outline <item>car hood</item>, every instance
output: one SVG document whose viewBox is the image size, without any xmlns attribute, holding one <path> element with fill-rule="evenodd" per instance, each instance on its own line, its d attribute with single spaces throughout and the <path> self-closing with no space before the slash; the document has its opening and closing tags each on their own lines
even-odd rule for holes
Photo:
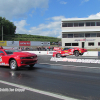
<svg viewBox="0 0 100 100">
<path fill-rule="evenodd" d="M 35 56 L 37 54 L 26 52 L 15 52 L 12 54 L 19 56 Z"/>
</svg>

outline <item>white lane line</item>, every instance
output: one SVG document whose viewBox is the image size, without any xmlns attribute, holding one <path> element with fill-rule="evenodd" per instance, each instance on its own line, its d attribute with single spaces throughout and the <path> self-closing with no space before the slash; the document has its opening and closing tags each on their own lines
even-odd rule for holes
<svg viewBox="0 0 100 100">
<path fill-rule="evenodd" d="M 100 70 L 100 67 L 88 67 L 91 68 L 99 68 Z"/>
<path fill-rule="evenodd" d="M 56 64 L 44 63 L 37 63 L 39 64 L 43 64 L 54 65 L 66 66 L 76 66 L 74 65 L 68 65 Z"/>
<path fill-rule="evenodd" d="M 37 63 L 40 64 L 45 64 L 57 66 L 57 65 L 60 66 L 64 66 L 69 67 L 67 66 L 78 67 L 82 68 L 80 67 L 87 68 L 92 68 L 90 69 L 94 68 L 93 69 L 97 68 L 100 69 L 100 67 L 94 67 L 84 66 L 80 66 L 72 65 L 68 65 L 56 64 L 44 63 Z"/>
<path fill-rule="evenodd" d="M 41 94 L 52 97 L 57 98 L 63 100 L 79 100 L 77 99 L 76 99 L 64 96 L 59 94 L 51 93 L 49 92 L 36 89 L 25 86 L 12 83 L 0 80 L 0 84 L 1 83 L 12 86 L 23 89 L 33 92 Z"/>
</svg>

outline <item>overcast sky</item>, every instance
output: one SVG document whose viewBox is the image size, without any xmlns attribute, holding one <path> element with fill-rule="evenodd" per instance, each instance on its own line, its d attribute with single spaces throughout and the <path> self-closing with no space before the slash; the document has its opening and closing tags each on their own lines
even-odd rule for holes
<svg viewBox="0 0 100 100">
<path fill-rule="evenodd" d="M 41 35 L 48 36 L 57 37 L 61 37 L 61 19 L 70 18 L 89 18 L 87 17 L 94 18 L 100 18 L 100 0 L 0 0 L 0 16 L 5 18 L 11 21 L 17 26 L 16 33 L 23 34 Z"/>
</svg>

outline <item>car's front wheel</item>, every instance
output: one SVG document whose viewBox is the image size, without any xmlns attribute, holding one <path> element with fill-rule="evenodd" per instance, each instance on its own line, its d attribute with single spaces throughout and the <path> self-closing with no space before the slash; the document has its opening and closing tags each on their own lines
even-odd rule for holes
<svg viewBox="0 0 100 100">
<path fill-rule="evenodd" d="M 17 70 L 18 66 L 17 65 L 16 59 L 15 61 L 14 59 L 10 61 L 10 68 L 13 70 Z"/>
<path fill-rule="evenodd" d="M 31 64 L 30 66 L 29 64 L 29 69 L 33 69 L 33 66 L 36 64 Z"/>
<path fill-rule="evenodd" d="M 55 57 L 60 58 L 61 56 L 61 54 L 59 53 L 55 55 L 57 56 Z"/>
<path fill-rule="evenodd" d="M 75 51 L 74 54 L 77 58 L 79 55 L 79 51 Z"/>
</svg>

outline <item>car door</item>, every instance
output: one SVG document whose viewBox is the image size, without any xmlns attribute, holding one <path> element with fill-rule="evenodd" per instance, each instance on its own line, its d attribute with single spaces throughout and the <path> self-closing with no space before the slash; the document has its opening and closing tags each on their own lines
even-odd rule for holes
<svg viewBox="0 0 100 100">
<path fill-rule="evenodd" d="M 1 49 L 0 52 L 0 65 L 5 65 L 5 62 L 3 61 L 5 54 Z"/>
<path fill-rule="evenodd" d="M 69 55 L 69 51 L 67 50 L 70 48 L 64 48 L 63 50 L 63 54 L 68 55 Z"/>
</svg>

